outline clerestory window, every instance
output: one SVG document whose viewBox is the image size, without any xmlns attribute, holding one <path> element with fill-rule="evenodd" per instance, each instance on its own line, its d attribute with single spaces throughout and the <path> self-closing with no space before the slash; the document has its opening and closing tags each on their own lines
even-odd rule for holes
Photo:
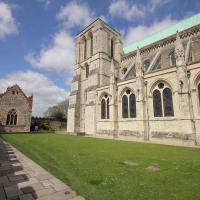
<svg viewBox="0 0 200 200">
<path fill-rule="evenodd" d="M 17 123 L 17 113 L 15 109 L 12 109 L 8 112 L 7 117 L 6 125 L 16 125 Z"/>
<path fill-rule="evenodd" d="M 174 65 L 176 65 L 176 60 L 174 52 L 172 52 L 170 56 L 171 63 L 172 67 Z"/>
</svg>

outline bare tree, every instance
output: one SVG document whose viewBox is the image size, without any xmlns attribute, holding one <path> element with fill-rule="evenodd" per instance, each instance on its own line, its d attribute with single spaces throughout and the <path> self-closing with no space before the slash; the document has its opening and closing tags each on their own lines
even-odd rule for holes
<svg viewBox="0 0 200 200">
<path fill-rule="evenodd" d="M 49 107 L 43 114 L 43 116 L 48 117 L 56 117 L 56 118 L 58 117 L 67 118 L 68 109 L 69 103 L 69 99 L 67 99 L 63 101 L 62 102 L 55 106 Z"/>
</svg>

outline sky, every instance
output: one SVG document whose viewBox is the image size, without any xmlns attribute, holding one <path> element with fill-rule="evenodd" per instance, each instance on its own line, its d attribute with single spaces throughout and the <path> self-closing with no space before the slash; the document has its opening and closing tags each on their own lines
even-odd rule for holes
<svg viewBox="0 0 200 200">
<path fill-rule="evenodd" d="M 18 84 L 27 96 L 33 95 L 33 116 L 43 116 L 43 113 L 50 107 L 58 104 L 64 100 L 69 98 L 71 82 L 73 75 L 73 69 L 75 57 L 75 38 L 77 34 L 96 19 L 100 18 L 120 33 L 122 37 L 123 46 L 127 46 L 139 40 L 200 12 L 200 0 L 71 0 L 0 0 L 0 93 L 6 92 L 7 87 Z"/>
</svg>

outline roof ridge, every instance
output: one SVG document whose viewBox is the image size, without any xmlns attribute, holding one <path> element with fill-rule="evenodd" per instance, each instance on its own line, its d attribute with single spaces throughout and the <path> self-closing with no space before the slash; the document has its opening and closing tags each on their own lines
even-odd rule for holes
<svg viewBox="0 0 200 200">
<path fill-rule="evenodd" d="M 183 25 L 183 23 L 187 21 L 192 19 L 194 20 L 198 20 L 199 24 L 200 22 L 200 13 L 198 13 L 194 15 L 189 17 L 190 18 L 186 18 L 166 28 L 154 33 L 155 34 L 152 34 L 137 41 L 136 41 L 133 43 L 124 47 L 123 48 L 124 54 L 128 53 L 132 51 L 136 50 L 136 47 L 134 47 L 133 48 L 134 44 L 136 44 L 138 45 L 136 45 L 134 46 L 138 46 L 141 48 L 148 45 L 148 41 L 147 44 L 146 44 L 142 46 L 139 45 L 136 43 L 142 43 L 142 40 L 144 43 L 144 39 L 145 40 L 159 34 L 159 32 L 161 36 L 161 33 L 168 32 L 166 31 L 172 29 L 176 27 L 182 31 L 192 27 L 192 26 L 196 26 L 192 24 L 187 25 L 189 26 L 185 28 L 184 28 L 180 26 Z M 162 38 L 160 39 L 162 39 L 166 38 L 176 33 L 177 30 L 175 30 L 173 34 L 172 33 L 168 35 L 166 33 L 166 36 Z M 156 40 L 152 42 L 155 42 L 161 40 L 159 39 Z"/>
</svg>

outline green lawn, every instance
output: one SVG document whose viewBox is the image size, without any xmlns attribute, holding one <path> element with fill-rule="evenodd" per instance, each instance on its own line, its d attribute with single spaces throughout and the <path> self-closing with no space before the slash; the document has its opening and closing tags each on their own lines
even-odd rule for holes
<svg viewBox="0 0 200 200">
<path fill-rule="evenodd" d="M 165 199 L 172 200 L 176 199 L 183 200 L 200 200 L 200 148 L 192 148 L 133 142 L 82 137 L 54 134 L 3 134 L 0 136 L 48 171 L 64 182 L 88 200 L 151 200 L 161 200 Z M 158 171 L 151 171 L 145 170 L 149 166 L 154 166 L 161 169 Z M 137 167 L 124 164 L 125 160 L 137 163 Z"/>
</svg>

